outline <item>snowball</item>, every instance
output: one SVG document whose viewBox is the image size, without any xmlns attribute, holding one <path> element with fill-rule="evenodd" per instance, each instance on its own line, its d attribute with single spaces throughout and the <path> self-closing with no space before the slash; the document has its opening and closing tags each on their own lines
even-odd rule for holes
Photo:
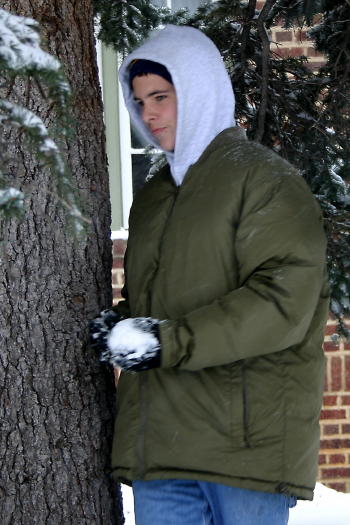
<svg viewBox="0 0 350 525">
<path fill-rule="evenodd" d="M 126 319 L 116 324 L 110 332 L 107 338 L 107 345 L 111 352 L 127 354 L 132 353 L 132 359 L 138 359 L 150 351 L 150 349 L 159 347 L 159 343 L 157 339 L 152 333 L 144 331 L 138 327 L 134 320 L 135 319 Z"/>
</svg>

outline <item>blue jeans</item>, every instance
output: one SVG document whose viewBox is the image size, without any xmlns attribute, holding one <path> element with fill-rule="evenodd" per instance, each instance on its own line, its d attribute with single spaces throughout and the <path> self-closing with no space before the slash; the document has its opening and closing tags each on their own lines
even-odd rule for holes
<svg viewBox="0 0 350 525">
<path fill-rule="evenodd" d="M 136 525 L 287 525 L 289 516 L 289 508 L 295 505 L 296 501 L 294 497 L 236 488 L 214 483 L 186 480 L 171 480 L 141 481 L 133 481 L 133 487 Z"/>
</svg>

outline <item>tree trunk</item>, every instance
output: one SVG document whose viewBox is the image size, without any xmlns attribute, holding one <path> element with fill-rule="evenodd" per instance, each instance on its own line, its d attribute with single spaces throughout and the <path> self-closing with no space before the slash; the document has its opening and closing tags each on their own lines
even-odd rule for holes
<svg viewBox="0 0 350 525">
<path fill-rule="evenodd" d="M 123 523 L 120 510 L 120 491 L 109 477 L 109 463 L 114 395 L 113 376 L 100 364 L 87 344 L 87 322 L 111 303 L 111 243 L 109 239 L 110 210 L 101 99 L 97 72 L 91 0 L 13 0 L 0 2 L 0 6 L 16 14 L 32 17 L 40 23 L 44 46 L 61 61 L 74 94 L 72 117 L 76 134 L 65 145 L 68 163 L 82 198 L 85 214 L 93 221 L 85 240 L 78 240 L 67 229 L 64 212 L 52 193 L 51 176 L 22 148 L 19 134 L 10 133 L 8 147 L 13 159 L 9 183 L 25 192 L 28 197 L 27 214 L 22 222 L 15 220 L 1 225 L 2 252 L 0 262 L 0 436 L 1 458 L 0 487 L 0 513 L 2 525 L 113 524 Z M 48 125 L 54 123 L 55 115 L 48 101 L 28 82 L 16 84 L 17 92 Z"/>
</svg>

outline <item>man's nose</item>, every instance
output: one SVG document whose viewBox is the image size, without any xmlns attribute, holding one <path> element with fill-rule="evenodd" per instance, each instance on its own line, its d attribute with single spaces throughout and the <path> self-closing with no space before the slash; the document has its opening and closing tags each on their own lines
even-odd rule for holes
<svg viewBox="0 0 350 525">
<path fill-rule="evenodd" d="M 152 107 L 145 104 L 143 107 L 142 112 L 142 117 L 143 121 L 147 124 L 154 120 L 156 117 L 156 113 L 154 109 Z"/>
</svg>

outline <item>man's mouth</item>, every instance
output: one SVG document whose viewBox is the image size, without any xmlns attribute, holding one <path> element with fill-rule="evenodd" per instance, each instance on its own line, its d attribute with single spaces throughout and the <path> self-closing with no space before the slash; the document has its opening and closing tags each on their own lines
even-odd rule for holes
<svg viewBox="0 0 350 525">
<path fill-rule="evenodd" d="M 161 127 L 157 128 L 151 129 L 151 132 L 153 135 L 157 135 L 163 132 L 166 128 L 167 127 Z"/>
</svg>

